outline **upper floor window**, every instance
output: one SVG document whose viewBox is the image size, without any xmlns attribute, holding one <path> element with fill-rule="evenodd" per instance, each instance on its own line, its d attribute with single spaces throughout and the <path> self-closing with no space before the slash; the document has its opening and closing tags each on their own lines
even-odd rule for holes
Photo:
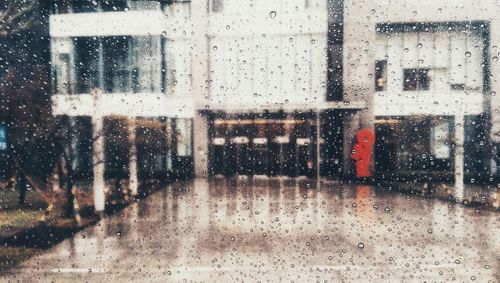
<svg viewBox="0 0 500 283">
<path fill-rule="evenodd" d="M 112 36 L 108 37 L 78 37 L 60 41 L 68 48 L 62 52 L 56 52 L 53 57 L 54 72 L 53 76 L 56 92 L 60 94 L 77 94 L 90 93 L 94 89 L 99 89 L 108 93 L 156 93 L 162 91 L 164 71 L 162 56 L 162 47 L 159 36 Z"/>
<path fill-rule="evenodd" d="M 430 85 L 429 70 L 428 68 L 421 68 L 417 69 L 404 69 L 403 74 L 404 78 L 403 79 L 403 91 L 410 91 L 429 90 Z"/>
<path fill-rule="evenodd" d="M 217 13 L 221 13 L 223 11 L 223 7 L 224 3 L 222 2 L 225 0 L 212 0 L 212 12 Z"/>
<path fill-rule="evenodd" d="M 387 89 L 387 60 L 380 60 L 375 62 L 375 91 L 386 91 Z"/>
<path fill-rule="evenodd" d="M 87 0 L 77 0 L 79 1 L 74 1 L 73 6 L 73 12 L 77 13 L 94 12 L 98 11 L 98 3 L 97 1 Z"/>
<path fill-rule="evenodd" d="M 123 11 L 132 10 L 151 10 L 160 9 L 163 5 L 167 5 L 177 1 L 173 0 L 70 0 L 72 1 L 64 0 L 53 0 L 51 8 L 53 14 L 68 13 L 78 13 L 101 12 Z M 183 2 L 187 0 L 179 0 Z"/>
<path fill-rule="evenodd" d="M 102 11 L 124 11 L 128 9 L 130 7 L 129 6 L 126 0 L 104 0 L 101 5 L 102 9 Z"/>
</svg>

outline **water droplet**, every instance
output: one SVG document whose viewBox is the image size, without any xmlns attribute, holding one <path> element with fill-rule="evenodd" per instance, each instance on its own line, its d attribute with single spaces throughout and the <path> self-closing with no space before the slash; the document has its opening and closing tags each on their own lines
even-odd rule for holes
<svg viewBox="0 0 500 283">
<path fill-rule="evenodd" d="M 277 13 L 276 11 L 270 11 L 269 13 L 269 17 L 272 19 L 274 19 L 276 17 Z"/>
<path fill-rule="evenodd" d="M 364 244 L 362 243 L 358 243 L 358 248 L 363 249 L 364 248 Z"/>
<path fill-rule="evenodd" d="M 472 55 L 470 51 L 466 51 L 465 54 L 466 57 L 471 57 L 471 55 Z"/>
</svg>

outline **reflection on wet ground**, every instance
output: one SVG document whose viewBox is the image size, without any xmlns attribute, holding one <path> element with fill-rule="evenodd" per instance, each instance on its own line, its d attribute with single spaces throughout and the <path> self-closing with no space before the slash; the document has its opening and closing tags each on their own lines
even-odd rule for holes
<svg viewBox="0 0 500 283">
<path fill-rule="evenodd" d="M 139 281 L 143 282 L 188 281 L 228 282 L 237 281 L 291 281 L 300 282 L 325 281 L 443 281 L 454 280 L 461 281 L 498 282 L 500 278 L 499 264 L 500 246 L 500 214 L 492 211 L 481 211 L 454 204 L 391 193 L 376 192 L 369 186 L 349 186 L 332 183 L 322 184 L 319 190 L 314 182 L 287 180 L 197 180 L 174 184 L 126 208 L 122 212 L 101 221 L 97 225 L 79 233 L 40 256 L 34 257 L 8 273 L 0 276 L 0 280 L 43 281 L 81 281 L 110 282 Z"/>
</svg>

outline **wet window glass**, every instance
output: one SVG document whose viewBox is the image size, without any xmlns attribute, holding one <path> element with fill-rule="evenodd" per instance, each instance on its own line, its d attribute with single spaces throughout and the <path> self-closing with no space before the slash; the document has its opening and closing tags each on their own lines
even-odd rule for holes
<svg viewBox="0 0 500 283">
<path fill-rule="evenodd" d="M 0 282 L 449 282 L 500 282 L 499 243 L 500 225 L 500 0 L 23 0 L 0 0 Z"/>
</svg>

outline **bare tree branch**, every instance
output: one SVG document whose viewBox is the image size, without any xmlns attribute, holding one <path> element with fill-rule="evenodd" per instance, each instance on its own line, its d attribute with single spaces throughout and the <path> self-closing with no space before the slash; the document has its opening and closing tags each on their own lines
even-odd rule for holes
<svg viewBox="0 0 500 283">
<path fill-rule="evenodd" d="M 0 9 L 4 9 L 0 13 L 0 36 L 5 36 L 23 31 L 29 29 L 36 19 L 32 16 L 38 5 L 38 0 L 11 0 L 6 3 L 4 0 L 1 6 L 0 4 Z"/>
</svg>

